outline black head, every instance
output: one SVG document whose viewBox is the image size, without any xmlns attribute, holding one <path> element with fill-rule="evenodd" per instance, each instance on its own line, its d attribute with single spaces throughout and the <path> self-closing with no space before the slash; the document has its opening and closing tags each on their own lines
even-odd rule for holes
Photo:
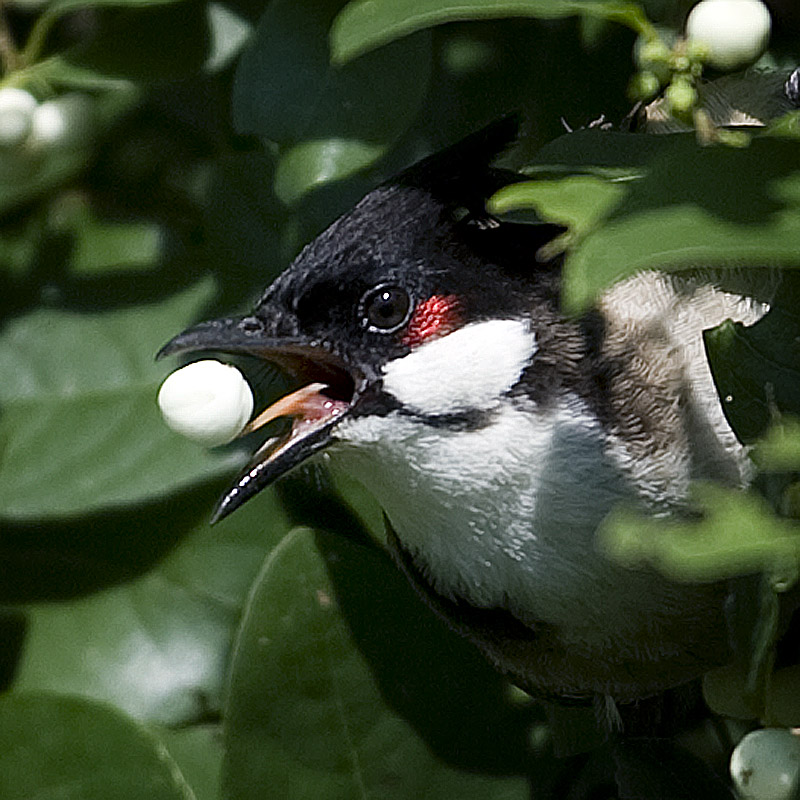
<svg viewBox="0 0 800 800">
<path fill-rule="evenodd" d="M 300 436 L 297 423 L 289 440 L 282 440 L 249 469 L 219 509 L 225 514 L 272 480 L 326 444 L 335 425 L 347 414 L 360 413 L 380 395 L 381 367 L 434 337 L 441 337 L 470 322 L 523 312 L 536 302 L 556 303 L 557 283 L 554 266 L 536 263 L 536 251 L 559 231 L 554 226 L 513 224 L 495 220 L 485 212 L 486 199 L 501 187 L 521 179 L 516 173 L 491 167 L 490 162 L 516 138 L 517 119 L 508 116 L 443 152 L 429 157 L 365 196 L 354 209 L 336 221 L 301 252 L 291 266 L 269 287 L 250 316 L 207 322 L 183 332 L 164 347 L 161 354 L 206 350 L 251 353 L 281 365 L 304 383 L 322 384 L 335 412 L 322 414 L 319 397 L 309 405 L 307 394 L 288 411 L 307 424 Z"/>
</svg>

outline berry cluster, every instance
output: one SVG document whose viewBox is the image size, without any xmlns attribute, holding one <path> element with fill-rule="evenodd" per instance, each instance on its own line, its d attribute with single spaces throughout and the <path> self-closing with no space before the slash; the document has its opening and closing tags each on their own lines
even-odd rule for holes
<svg viewBox="0 0 800 800">
<path fill-rule="evenodd" d="M 770 12 L 761 0 L 701 0 L 692 9 L 687 19 L 684 35 L 671 41 L 656 34 L 648 38 L 641 38 L 636 44 L 634 56 L 638 70 L 631 83 L 631 95 L 637 100 L 647 101 L 653 98 L 663 89 L 665 98 L 672 114 L 679 118 L 690 117 L 698 102 L 697 82 L 706 66 L 725 71 L 743 68 L 755 62 L 767 47 L 771 30 Z"/>
<path fill-rule="evenodd" d="M 85 94 L 68 93 L 41 103 L 25 89 L 7 87 L 0 90 L 0 147 L 5 151 L 39 150 L 60 148 L 65 149 L 83 146 L 92 136 L 94 129 L 94 111 L 92 99 Z"/>
</svg>

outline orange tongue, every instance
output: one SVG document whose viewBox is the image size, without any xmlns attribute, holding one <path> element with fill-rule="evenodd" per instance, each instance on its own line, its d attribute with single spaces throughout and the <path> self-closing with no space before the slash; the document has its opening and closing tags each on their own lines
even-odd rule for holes
<svg viewBox="0 0 800 800">
<path fill-rule="evenodd" d="M 328 385 L 320 383 L 313 383 L 299 389 L 280 399 L 264 410 L 243 429 L 240 435 L 246 435 L 262 427 L 273 420 L 283 416 L 306 417 L 318 413 L 320 393 Z"/>
</svg>

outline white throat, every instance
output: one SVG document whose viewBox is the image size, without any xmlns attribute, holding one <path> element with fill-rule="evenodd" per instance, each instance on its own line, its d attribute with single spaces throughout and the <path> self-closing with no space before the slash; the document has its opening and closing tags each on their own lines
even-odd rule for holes
<svg viewBox="0 0 800 800">
<path fill-rule="evenodd" d="M 366 417 L 341 423 L 343 441 L 330 450 L 332 462 L 362 482 L 381 504 L 404 546 L 421 557 L 434 587 L 443 595 L 460 595 L 480 607 L 508 607 L 522 619 L 531 623 L 542 620 L 574 627 L 575 607 L 587 606 L 586 626 L 591 628 L 608 609 L 591 609 L 592 594 L 601 595 L 611 576 L 603 558 L 593 553 L 593 535 L 598 522 L 627 491 L 625 479 L 605 454 L 603 428 L 576 396 L 569 396 L 546 413 L 534 413 L 529 401 L 504 398 L 487 426 L 468 431 L 434 427 L 396 412 L 384 417 Z"/>
</svg>

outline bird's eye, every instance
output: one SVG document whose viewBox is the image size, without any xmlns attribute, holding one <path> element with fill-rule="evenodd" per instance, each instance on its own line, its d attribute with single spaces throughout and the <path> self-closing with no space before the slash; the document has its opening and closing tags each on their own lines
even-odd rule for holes
<svg viewBox="0 0 800 800">
<path fill-rule="evenodd" d="M 410 314 L 412 303 L 411 298 L 407 290 L 402 287 L 394 285 L 382 285 L 372 289 L 363 296 L 361 303 L 361 314 L 362 324 L 370 330 L 383 333 L 390 333 L 396 331 L 407 321 Z"/>
</svg>

